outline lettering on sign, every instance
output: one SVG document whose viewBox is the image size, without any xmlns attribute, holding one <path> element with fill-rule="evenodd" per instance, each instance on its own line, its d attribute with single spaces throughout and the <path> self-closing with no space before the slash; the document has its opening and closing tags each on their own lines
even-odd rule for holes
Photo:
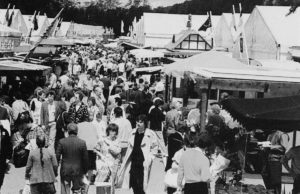
<svg viewBox="0 0 300 194">
<path fill-rule="evenodd" d="M 12 51 L 15 45 L 15 41 L 14 39 L 4 38 L 5 39 L 0 39 L 0 51 Z"/>
</svg>

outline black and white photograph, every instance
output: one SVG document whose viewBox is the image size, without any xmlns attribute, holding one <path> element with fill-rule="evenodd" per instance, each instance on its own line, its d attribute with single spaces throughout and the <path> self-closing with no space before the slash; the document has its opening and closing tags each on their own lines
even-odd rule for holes
<svg viewBox="0 0 300 194">
<path fill-rule="evenodd" d="M 0 0 L 0 194 L 300 194 L 300 7 L 300 0 Z"/>
</svg>

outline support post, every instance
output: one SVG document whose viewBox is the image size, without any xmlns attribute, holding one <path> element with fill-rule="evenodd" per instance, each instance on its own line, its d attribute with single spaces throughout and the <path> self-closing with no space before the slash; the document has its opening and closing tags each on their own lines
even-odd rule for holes
<svg viewBox="0 0 300 194">
<path fill-rule="evenodd" d="M 200 132 L 205 132 L 206 118 L 207 107 L 208 97 L 208 89 L 201 89 L 201 99 L 200 116 Z"/>
</svg>

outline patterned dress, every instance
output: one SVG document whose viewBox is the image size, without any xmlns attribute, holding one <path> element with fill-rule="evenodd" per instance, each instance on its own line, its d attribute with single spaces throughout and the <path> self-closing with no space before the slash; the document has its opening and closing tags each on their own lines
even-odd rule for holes
<svg viewBox="0 0 300 194">
<path fill-rule="evenodd" d="M 75 123 L 79 123 L 87 121 L 88 123 L 89 119 L 89 116 L 88 109 L 87 105 L 86 105 L 82 103 L 81 104 L 78 110 L 76 110 L 76 103 L 74 103 L 76 102 L 72 103 L 69 109 L 69 111 L 70 121 Z"/>
</svg>

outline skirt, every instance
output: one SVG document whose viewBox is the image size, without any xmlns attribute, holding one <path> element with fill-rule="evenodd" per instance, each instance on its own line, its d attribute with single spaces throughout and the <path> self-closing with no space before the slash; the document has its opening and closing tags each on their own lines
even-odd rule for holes
<svg viewBox="0 0 300 194">
<path fill-rule="evenodd" d="M 184 187 L 184 194 L 208 194 L 208 184 L 205 182 L 197 182 L 195 183 L 186 183 Z"/>
<path fill-rule="evenodd" d="M 88 154 L 89 164 L 88 170 L 96 170 L 96 153 L 92 152 L 94 151 L 88 150 Z"/>
</svg>

